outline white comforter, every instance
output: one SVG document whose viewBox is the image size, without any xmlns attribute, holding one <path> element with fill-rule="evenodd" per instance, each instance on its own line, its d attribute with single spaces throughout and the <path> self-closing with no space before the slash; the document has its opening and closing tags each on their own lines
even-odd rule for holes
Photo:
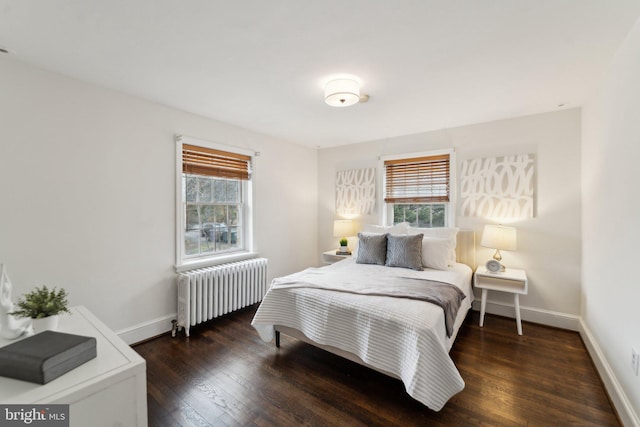
<svg viewBox="0 0 640 427">
<path fill-rule="evenodd" d="M 458 286 L 468 296 L 462 302 L 455 322 L 454 333 L 451 338 L 447 338 L 442 307 L 427 302 L 382 296 L 363 295 L 309 288 L 270 289 L 265 296 L 252 322 L 263 340 L 270 341 L 274 338 L 274 325 L 281 325 L 297 329 L 310 339 L 320 344 L 333 346 L 356 355 L 366 363 L 378 369 L 392 374 L 403 381 L 407 393 L 433 410 L 440 410 L 449 399 L 464 388 L 464 382 L 448 354 L 460 326 L 473 300 L 471 289 L 471 269 L 463 264 L 458 264 L 446 271 L 428 269 L 420 272 L 402 268 L 393 268 L 375 265 L 356 264 L 353 258 L 323 268 L 338 270 L 351 280 L 365 280 L 371 276 L 413 277 L 441 281 Z"/>
</svg>

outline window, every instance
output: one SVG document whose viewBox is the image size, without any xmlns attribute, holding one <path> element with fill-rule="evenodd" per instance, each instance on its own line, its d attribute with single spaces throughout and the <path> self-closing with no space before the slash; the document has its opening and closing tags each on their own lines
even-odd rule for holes
<svg viewBox="0 0 640 427">
<path fill-rule="evenodd" d="M 448 152 L 443 154 L 423 155 L 405 158 L 387 158 L 384 162 L 384 201 L 386 205 L 386 216 L 389 223 L 395 224 L 403 222 L 407 222 L 416 227 L 446 227 L 452 223 L 451 216 L 453 210 L 451 206 L 451 171 L 450 162 L 452 154 Z"/>
<path fill-rule="evenodd" d="M 250 251 L 250 204 L 251 156 L 240 152 L 221 150 L 217 145 L 194 140 L 198 145 L 185 143 L 186 137 L 179 137 L 177 146 L 179 158 L 179 176 L 178 237 L 178 265 L 203 260 L 244 253 Z"/>
<path fill-rule="evenodd" d="M 427 228 L 438 227 L 446 227 L 446 209 L 445 204 L 426 203 L 424 204 L 393 204 L 393 223 L 395 224 L 403 222 L 407 222 L 416 227 L 423 227 Z"/>
</svg>

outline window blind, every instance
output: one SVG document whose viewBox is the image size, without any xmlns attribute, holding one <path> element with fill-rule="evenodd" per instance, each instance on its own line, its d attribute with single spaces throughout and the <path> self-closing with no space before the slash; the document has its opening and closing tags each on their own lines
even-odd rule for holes
<svg viewBox="0 0 640 427">
<path fill-rule="evenodd" d="M 182 165 L 183 173 L 244 180 L 249 180 L 251 173 L 251 157 L 245 155 L 203 147 L 186 144 L 182 144 Z"/>
<path fill-rule="evenodd" d="M 449 202 L 450 192 L 450 169 L 449 154 L 406 159 L 388 160 L 384 162 L 386 181 L 384 202 L 389 203 L 436 203 Z"/>
</svg>

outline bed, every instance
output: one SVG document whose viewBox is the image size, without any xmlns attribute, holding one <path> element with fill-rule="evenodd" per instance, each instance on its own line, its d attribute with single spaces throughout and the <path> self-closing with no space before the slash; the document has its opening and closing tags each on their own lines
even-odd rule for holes
<svg viewBox="0 0 640 427">
<path fill-rule="evenodd" d="M 407 230 L 402 234 L 380 233 L 362 233 L 356 255 L 326 267 L 311 269 L 274 279 L 251 323 L 265 342 L 275 341 L 278 347 L 280 332 L 401 380 L 408 394 L 431 409 L 438 412 L 451 397 L 461 391 L 465 384 L 449 355 L 449 351 L 473 301 L 471 281 L 474 261 L 468 254 L 473 253 L 474 237 L 472 232 L 454 232 L 451 244 L 446 247 L 432 244 L 452 238 L 431 237 L 423 235 L 420 230 Z M 372 236 L 384 236 L 390 246 L 392 241 L 409 241 L 410 234 L 415 248 L 417 235 L 422 243 L 421 264 L 428 264 L 422 254 L 435 257 L 434 249 L 450 251 L 453 246 L 455 253 L 440 256 L 445 265 L 418 268 L 392 267 L 383 264 L 358 262 L 366 259 L 363 249 L 367 249 L 365 238 Z M 451 306 L 457 303 L 441 302 L 446 293 L 459 303 L 456 311 L 452 312 Z M 425 294 L 415 295 L 416 290 L 428 289 Z"/>
</svg>

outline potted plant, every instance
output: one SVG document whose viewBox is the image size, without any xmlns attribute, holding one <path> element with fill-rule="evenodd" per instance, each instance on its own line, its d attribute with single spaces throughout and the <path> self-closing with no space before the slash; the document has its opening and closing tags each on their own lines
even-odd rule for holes
<svg viewBox="0 0 640 427">
<path fill-rule="evenodd" d="M 56 330 L 58 323 L 58 315 L 64 313 L 69 313 L 67 297 L 67 292 L 62 287 L 56 292 L 56 288 L 48 289 L 46 285 L 40 288 L 36 287 L 35 289 L 19 298 L 17 305 L 19 309 L 12 312 L 13 316 L 31 318 L 35 333 L 45 330 Z"/>
<path fill-rule="evenodd" d="M 341 238 L 339 242 L 340 242 L 340 252 L 348 252 L 348 242 L 347 238 Z"/>
</svg>

